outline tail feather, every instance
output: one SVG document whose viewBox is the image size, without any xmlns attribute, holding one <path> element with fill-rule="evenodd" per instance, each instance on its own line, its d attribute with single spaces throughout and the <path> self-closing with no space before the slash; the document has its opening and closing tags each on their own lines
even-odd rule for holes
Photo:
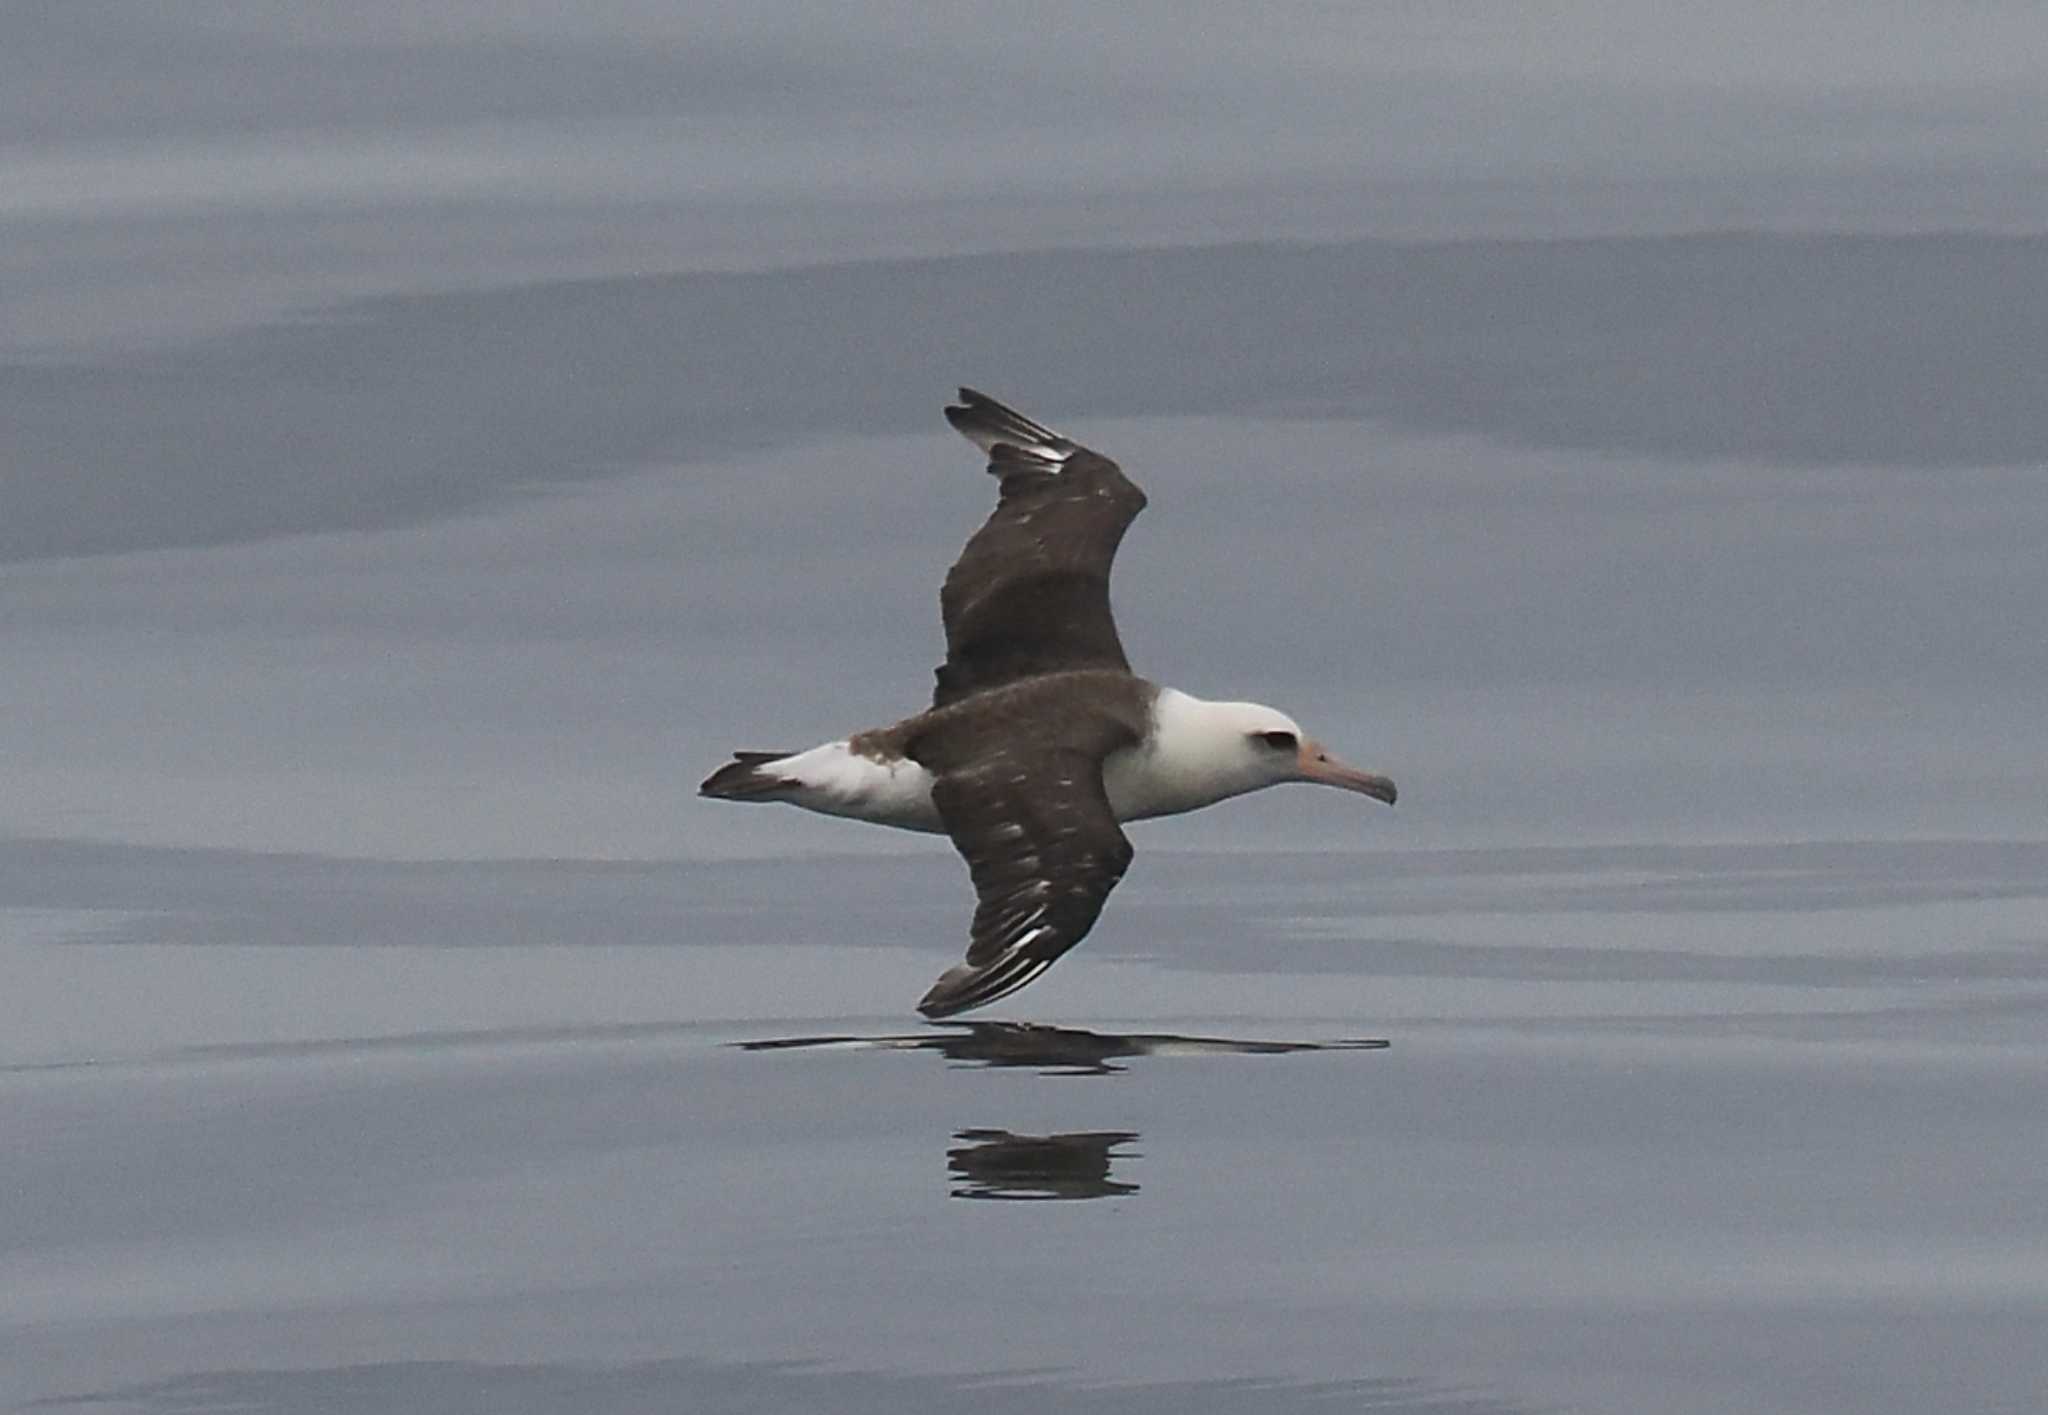
<svg viewBox="0 0 2048 1415">
<path fill-rule="evenodd" d="M 800 785 L 797 781 L 766 768 L 795 754 L 786 752 L 736 751 L 732 762 L 720 767 L 700 784 L 700 795 L 723 799 L 761 799 Z"/>
</svg>

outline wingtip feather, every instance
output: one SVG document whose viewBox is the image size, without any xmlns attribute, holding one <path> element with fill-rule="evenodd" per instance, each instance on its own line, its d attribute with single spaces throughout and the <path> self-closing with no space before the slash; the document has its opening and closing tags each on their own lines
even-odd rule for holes
<svg viewBox="0 0 2048 1415">
<path fill-rule="evenodd" d="M 948 423 L 995 461 L 1003 460 L 997 449 L 1007 449 L 1052 470 L 1074 453 L 1076 443 L 978 390 L 964 386 L 958 389 L 960 401 L 943 409 Z"/>
<path fill-rule="evenodd" d="M 917 1010 L 928 1019 L 936 1020 L 987 1005 L 1023 988 L 1049 969 L 1053 960 L 1034 958 L 1014 951 L 983 966 L 959 964 L 943 973 L 917 1004 Z"/>
</svg>

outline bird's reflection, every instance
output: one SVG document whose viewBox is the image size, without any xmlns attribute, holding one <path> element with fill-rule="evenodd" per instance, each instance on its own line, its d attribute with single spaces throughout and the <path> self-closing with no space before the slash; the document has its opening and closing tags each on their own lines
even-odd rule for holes
<svg viewBox="0 0 2048 1415">
<path fill-rule="evenodd" d="M 742 1050 L 759 1051 L 812 1048 L 831 1048 L 935 1051 L 956 1063 L 993 1067 L 1036 1068 L 1049 1074 L 1102 1075 L 1124 1070 L 1116 1062 L 1130 1057 L 1220 1054 L 1266 1055 L 1315 1051 L 1385 1049 L 1390 1043 L 1380 1039 L 1348 1039 L 1329 1041 L 1247 1040 L 1167 1034 L 1116 1034 L 1035 1024 L 993 1021 L 938 1024 L 929 1032 L 878 1036 L 832 1035 L 768 1039 L 737 1043 Z"/>
<path fill-rule="evenodd" d="M 1115 1147 L 1138 1139 L 1133 1132 L 1080 1132 L 1025 1136 L 1000 1129 L 969 1129 L 958 1132 L 953 1138 L 964 1143 L 947 1151 L 955 1198 L 1007 1200 L 1084 1200 L 1136 1193 L 1140 1186 L 1110 1178 L 1112 1160 L 1133 1157 L 1113 1153 Z"/>
</svg>

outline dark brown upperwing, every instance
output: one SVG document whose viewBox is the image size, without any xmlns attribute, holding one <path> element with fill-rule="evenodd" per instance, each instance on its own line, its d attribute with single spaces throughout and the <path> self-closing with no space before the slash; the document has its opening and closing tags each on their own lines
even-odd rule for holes
<svg viewBox="0 0 2048 1415">
<path fill-rule="evenodd" d="M 994 691 L 969 707 L 933 711 L 908 746 L 912 757 L 934 773 L 933 800 L 956 849 L 968 865 L 978 900 L 965 962 L 947 971 L 918 1004 L 926 1016 L 939 1017 L 982 1005 L 1029 983 L 1087 934 L 1134 853 L 1108 806 L 1102 772 L 1108 754 L 1141 741 L 1152 689 L 1123 673 L 1095 672 L 1047 678 Z"/>
<path fill-rule="evenodd" d="M 957 850 L 967 862 L 978 898 L 965 962 L 947 971 L 919 1003 L 920 1012 L 936 1017 L 978 1007 L 1028 984 L 1089 932 L 1134 853 L 1112 815 L 1103 790 L 1100 759 L 1083 752 L 1057 751 L 1039 755 L 1005 753 L 972 770 L 940 776 L 932 795 Z"/>
<path fill-rule="evenodd" d="M 1130 669 L 1110 609 L 1109 576 L 1115 553 L 1128 526 L 1147 500 L 1114 462 L 970 389 L 962 388 L 960 404 L 946 408 L 947 420 L 990 455 L 989 472 L 1000 480 L 999 504 L 948 573 L 940 594 L 948 657 L 936 673 L 935 707 L 1026 677 L 1067 669 Z"/>
</svg>

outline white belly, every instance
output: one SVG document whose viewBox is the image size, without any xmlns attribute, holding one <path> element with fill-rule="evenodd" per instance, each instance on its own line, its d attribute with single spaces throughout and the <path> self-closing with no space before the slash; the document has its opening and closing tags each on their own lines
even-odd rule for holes
<svg viewBox="0 0 2048 1415">
<path fill-rule="evenodd" d="M 812 811 L 899 828 L 943 834 L 945 829 L 931 798 L 932 775 L 922 766 L 907 760 L 885 763 L 851 751 L 846 740 L 839 739 L 764 767 L 799 784 L 783 798 Z"/>
<path fill-rule="evenodd" d="M 763 767 L 800 784 L 780 798 L 811 811 L 903 829 L 935 833 L 946 833 L 931 795 L 933 777 L 925 768 L 909 760 L 886 763 L 853 752 L 843 740 L 821 745 Z M 1159 776 L 1149 755 L 1132 749 L 1113 754 L 1104 763 L 1104 783 L 1113 814 L 1119 823 L 1189 809 L 1177 799 L 1173 781 Z"/>
</svg>

